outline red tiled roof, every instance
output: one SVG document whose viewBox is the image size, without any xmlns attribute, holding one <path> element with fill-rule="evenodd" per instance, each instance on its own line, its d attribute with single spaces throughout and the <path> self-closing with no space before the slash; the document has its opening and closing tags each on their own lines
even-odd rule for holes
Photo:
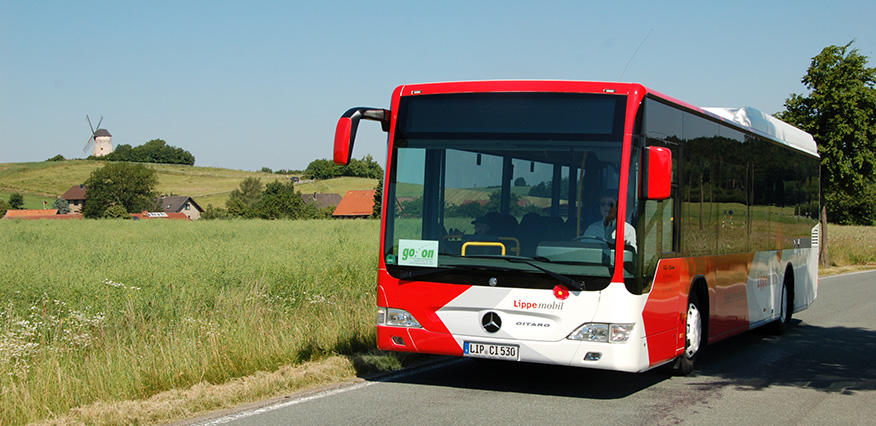
<svg viewBox="0 0 876 426">
<path fill-rule="evenodd" d="M 86 188 L 82 185 L 74 185 L 63 194 L 62 193 L 61 198 L 69 201 L 76 200 L 83 200 L 87 199 Z"/>
<path fill-rule="evenodd" d="M 335 210 L 332 216 L 339 217 L 362 216 L 370 216 L 373 211 L 375 190 L 368 190 L 352 191 L 348 191 Z"/>
<path fill-rule="evenodd" d="M 132 213 L 131 215 L 132 219 L 137 220 L 159 219 L 182 220 L 190 220 L 184 213 L 178 212 L 149 212 L 145 211 L 141 213 Z"/>
<path fill-rule="evenodd" d="M 10 219 L 82 219 L 82 214 L 58 214 L 56 209 L 28 209 L 26 210 L 8 210 L 3 218 Z"/>
</svg>

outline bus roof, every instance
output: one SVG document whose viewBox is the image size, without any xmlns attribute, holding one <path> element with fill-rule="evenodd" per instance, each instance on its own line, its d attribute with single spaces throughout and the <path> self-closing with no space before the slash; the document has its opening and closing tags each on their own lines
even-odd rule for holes
<svg viewBox="0 0 876 426">
<path fill-rule="evenodd" d="M 818 156 L 817 146 L 812 136 L 804 131 L 751 107 L 733 108 L 721 108 L 715 107 L 703 108 L 692 105 L 637 83 L 598 82 L 592 81 L 525 80 L 490 80 L 486 81 L 468 81 L 413 84 L 404 84 L 397 87 L 395 92 L 400 96 L 448 93 L 526 91 L 588 92 L 595 93 L 632 93 L 636 91 L 647 93 L 682 107 L 708 115 L 715 119 L 726 122 L 779 143 L 814 156 Z"/>
<path fill-rule="evenodd" d="M 751 107 L 734 108 L 714 107 L 704 107 L 705 111 L 742 126 L 771 139 L 818 157 L 817 147 L 813 138 L 809 133 Z"/>
</svg>

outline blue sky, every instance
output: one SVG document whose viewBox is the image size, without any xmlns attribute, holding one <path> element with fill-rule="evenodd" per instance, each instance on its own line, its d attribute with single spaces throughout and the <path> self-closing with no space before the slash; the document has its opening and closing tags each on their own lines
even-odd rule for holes
<svg viewBox="0 0 876 426">
<path fill-rule="evenodd" d="M 874 63 L 876 1 L 719 2 L 588 2 L 584 1 L 304 2 L 119 2 L 21 1 L 0 3 L 0 162 L 41 161 L 59 153 L 69 158 L 84 156 L 82 149 L 90 133 L 85 116 L 104 117 L 104 125 L 113 135 L 113 143 L 137 145 L 156 137 L 194 153 L 197 165 L 249 169 L 304 168 L 312 158 L 329 158 L 336 118 L 350 106 L 388 107 L 391 90 L 401 83 L 493 79 L 538 79 L 635 81 L 698 106 L 753 106 L 771 114 L 779 110 L 788 94 L 805 90 L 799 82 L 812 57 L 826 46 L 856 40 L 854 46 Z M 361 125 L 354 157 L 370 154 L 384 163 L 385 135 L 374 122 Z"/>
</svg>

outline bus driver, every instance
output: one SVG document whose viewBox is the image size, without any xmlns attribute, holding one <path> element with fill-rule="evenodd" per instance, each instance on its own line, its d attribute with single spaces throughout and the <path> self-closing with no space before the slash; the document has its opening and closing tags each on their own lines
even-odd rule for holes
<svg viewBox="0 0 876 426">
<path fill-rule="evenodd" d="M 599 238 L 613 245 L 616 240 L 616 224 L 617 208 L 616 197 L 610 193 L 605 193 L 600 199 L 600 212 L 604 219 L 590 224 L 582 236 Z M 624 243 L 637 251 L 635 227 L 625 221 L 624 232 Z"/>
</svg>

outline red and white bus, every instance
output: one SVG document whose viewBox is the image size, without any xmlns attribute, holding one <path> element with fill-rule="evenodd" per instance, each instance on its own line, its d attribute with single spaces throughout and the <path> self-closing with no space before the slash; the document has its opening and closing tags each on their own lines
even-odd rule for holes
<svg viewBox="0 0 876 426">
<path fill-rule="evenodd" d="M 698 108 L 638 84 L 552 81 L 488 81 L 401 85 L 392 94 L 391 109 L 352 108 L 340 118 L 335 132 L 334 162 L 348 163 L 360 119 L 377 120 L 388 133 L 388 154 L 383 197 L 377 295 L 377 340 L 379 349 L 544 363 L 637 372 L 673 362 L 683 375 L 689 372 L 702 346 L 768 323 L 781 332 L 795 312 L 807 308 L 816 297 L 819 194 L 819 156 L 811 135 L 751 108 Z"/>
</svg>

